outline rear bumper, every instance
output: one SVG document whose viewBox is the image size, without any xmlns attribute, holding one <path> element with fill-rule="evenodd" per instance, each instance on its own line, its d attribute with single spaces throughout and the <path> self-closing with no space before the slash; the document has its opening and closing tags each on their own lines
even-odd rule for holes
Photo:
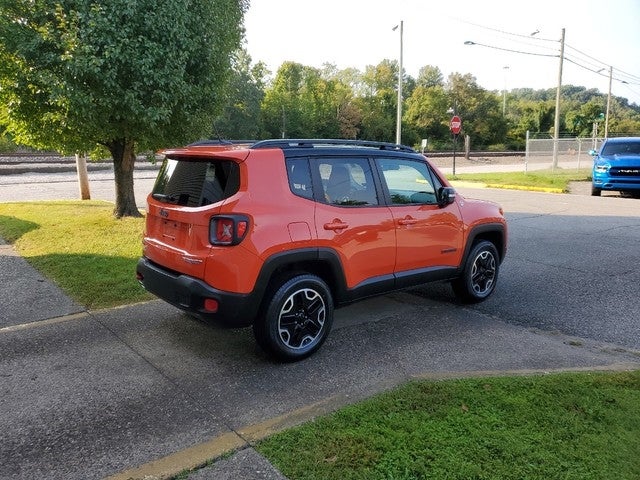
<svg viewBox="0 0 640 480">
<path fill-rule="evenodd" d="M 238 294 L 219 290 L 212 287 L 202 280 L 170 271 L 143 257 L 137 263 L 137 272 L 140 284 L 149 292 L 180 309 L 197 315 L 205 319 L 210 319 L 232 327 L 245 327 L 252 324 L 258 312 L 259 304 L 250 294 Z M 204 310 L 205 299 L 212 299 L 218 302 L 218 309 L 214 312 Z"/>
</svg>

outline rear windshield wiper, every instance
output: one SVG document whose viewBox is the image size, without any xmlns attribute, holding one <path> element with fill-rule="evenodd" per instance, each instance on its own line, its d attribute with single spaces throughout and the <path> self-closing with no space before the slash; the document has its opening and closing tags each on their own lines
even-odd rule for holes
<svg viewBox="0 0 640 480">
<path fill-rule="evenodd" d="M 181 204 L 186 205 L 189 199 L 189 194 L 171 194 L 153 193 L 151 197 L 161 202 L 168 203 Z"/>
</svg>

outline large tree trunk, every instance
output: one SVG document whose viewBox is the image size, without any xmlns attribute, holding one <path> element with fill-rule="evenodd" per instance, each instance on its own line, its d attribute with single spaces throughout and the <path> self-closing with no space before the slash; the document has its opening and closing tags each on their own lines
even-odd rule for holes
<svg viewBox="0 0 640 480">
<path fill-rule="evenodd" d="M 114 164 L 115 182 L 116 196 L 114 214 L 115 218 L 127 217 L 142 217 L 136 205 L 134 189 L 134 180 L 133 175 L 135 163 L 134 141 L 122 138 L 111 141 L 107 146 L 111 153 Z"/>
</svg>

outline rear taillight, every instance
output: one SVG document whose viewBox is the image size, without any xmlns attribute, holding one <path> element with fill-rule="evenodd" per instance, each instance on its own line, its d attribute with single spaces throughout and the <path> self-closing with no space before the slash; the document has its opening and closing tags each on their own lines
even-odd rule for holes
<svg viewBox="0 0 640 480">
<path fill-rule="evenodd" d="M 237 245 L 243 240 L 246 235 L 249 228 L 249 218 L 243 215 L 217 215 L 211 218 L 210 225 L 210 243 L 214 245 Z"/>
</svg>

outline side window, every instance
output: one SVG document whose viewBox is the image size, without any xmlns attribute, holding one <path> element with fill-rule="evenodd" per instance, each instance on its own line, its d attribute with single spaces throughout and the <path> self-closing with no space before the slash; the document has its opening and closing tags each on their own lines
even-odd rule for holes
<svg viewBox="0 0 640 480">
<path fill-rule="evenodd" d="M 400 205 L 403 204 L 437 204 L 436 192 L 433 179 L 427 164 L 417 161 L 394 159 L 378 159 L 377 164 L 388 189 L 392 204 Z"/>
<path fill-rule="evenodd" d="M 327 203 L 343 206 L 356 206 L 375 205 L 379 204 L 368 158 L 322 158 L 317 160 L 317 164 L 324 192 L 324 198 Z"/>
<path fill-rule="evenodd" d="M 307 159 L 293 159 L 286 161 L 286 165 L 289 183 L 292 193 L 298 196 L 309 199 L 313 199 L 313 194 L 311 178 L 309 167 Z"/>
</svg>

